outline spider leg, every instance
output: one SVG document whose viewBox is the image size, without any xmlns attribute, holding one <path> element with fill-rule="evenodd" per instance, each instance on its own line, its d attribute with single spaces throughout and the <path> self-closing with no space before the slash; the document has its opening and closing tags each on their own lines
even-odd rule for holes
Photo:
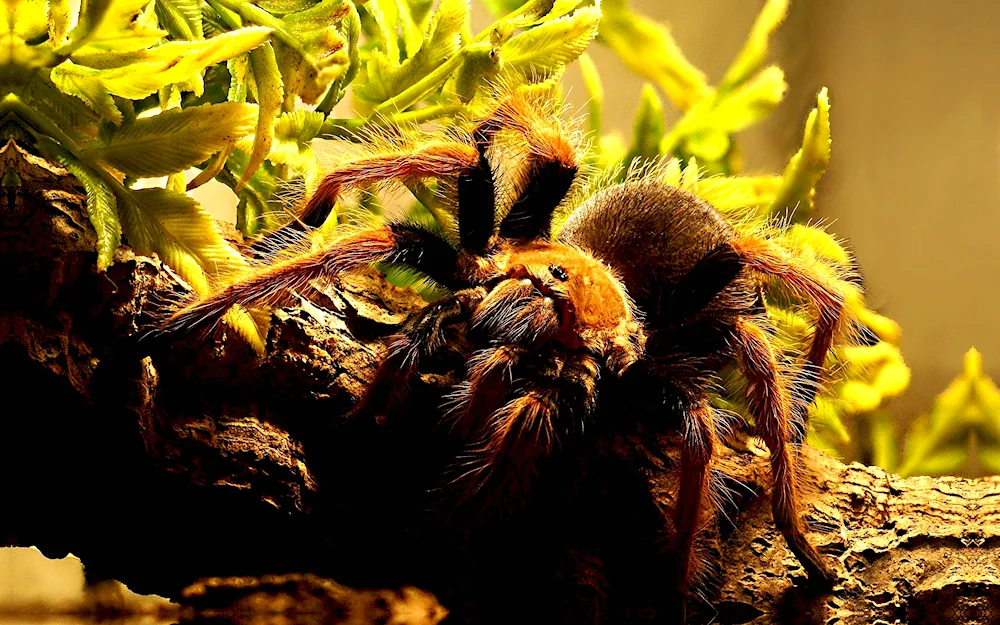
<svg viewBox="0 0 1000 625">
<path fill-rule="evenodd" d="M 318 227 L 326 221 L 341 193 L 345 188 L 365 183 L 391 179 L 412 180 L 422 178 L 437 178 L 457 176 L 476 166 L 480 158 L 479 151 L 470 143 L 437 140 L 428 142 L 415 148 L 400 148 L 384 152 L 341 165 L 324 176 L 318 187 L 298 216 L 298 222 L 308 227 Z"/>
<path fill-rule="evenodd" d="M 794 387 L 796 391 L 796 402 L 792 407 L 793 439 L 796 443 L 804 440 L 808 408 L 814 399 L 820 382 L 820 375 L 828 352 L 838 331 L 846 325 L 843 320 L 846 295 L 836 278 L 823 270 L 818 264 L 814 265 L 798 259 L 775 243 L 753 236 L 746 236 L 734 243 L 734 247 L 751 270 L 775 278 L 809 300 L 817 313 L 811 344 L 806 354 L 805 365 L 799 374 Z"/>
<path fill-rule="evenodd" d="M 457 253 L 450 244 L 435 233 L 405 224 L 390 224 L 385 227 L 363 231 L 345 238 L 317 251 L 285 258 L 258 270 L 243 279 L 232 283 L 215 293 L 180 308 L 167 318 L 160 328 L 167 331 L 214 326 L 231 307 L 273 306 L 279 302 L 287 291 L 303 288 L 313 280 L 323 276 L 332 276 L 379 262 L 385 262 L 406 265 L 447 285 L 453 283 L 458 261 Z"/>
<path fill-rule="evenodd" d="M 710 463 L 715 453 L 717 438 L 714 413 L 710 405 L 703 399 L 695 402 L 684 412 L 682 430 L 684 443 L 682 449 L 682 475 L 675 520 L 677 549 L 678 575 L 681 593 L 685 593 L 696 584 L 700 568 L 695 549 L 698 533 L 712 515 L 709 495 L 710 489 Z"/>
<path fill-rule="evenodd" d="M 722 243 L 700 258 L 690 270 L 684 274 L 669 293 L 661 295 L 661 301 L 657 302 L 657 310 L 653 317 L 658 325 L 673 327 L 681 325 L 686 321 L 693 319 L 708 305 L 711 300 L 733 281 L 743 268 L 744 264 L 738 254 L 729 243 Z"/>
<path fill-rule="evenodd" d="M 469 440 L 472 436 L 481 435 L 483 416 L 492 414 L 501 407 L 505 396 L 513 382 L 513 368 L 530 353 L 528 349 L 517 345 L 502 345 L 478 351 L 470 360 L 468 378 L 452 396 L 453 402 L 444 415 L 452 430 L 457 432 L 462 440 Z"/>
<path fill-rule="evenodd" d="M 764 329 L 745 317 L 736 322 L 733 333 L 733 345 L 738 364 L 748 384 L 748 403 L 751 413 L 756 417 L 760 431 L 769 449 L 774 490 L 772 494 L 772 510 L 776 525 L 783 534 L 790 549 L 794 553 L 812 581 L 832 585 L 837 576 L 820 554 L 806 538 L 798 500 L 797 445 L 791 442 L 790 400 L 786 389 L 780 381 L 776 356 Z"/>
<path fill-rule="evenodd" d="M 354 414 L 369 414 L 386 415 L 405 401 L 409 379 L 418 372 L 421 358 L 433 356 L 448 344 L 444 329 L 450 322 L 468 315 L 470 310 L 485 293 L 485 289 L 469 289 L 443 298 L 426 306 L 415 318 L 410 320 L 402 331 L 391 338 L 386 354 L 364 396 L 354 410 Z"/>
<path fill-rule="evenodd" d="M 573 143 L 563 134 L 556 116 L 541 116 L 529 107 L 511 105 L 502 112 L 508 126 L 516 130 L 526 156 L 524 160 L 527 164 L 522 175 L 523 182 L 509 211 L 500 224 L 500 234 L 503 238 L 527 241 L 550 236 L 553 213 L 568 193 L 580 168 L 578 152 Z"/>
<path fill-rule="evenodd" d="M 508 501 L 521 497 L 526 493 L 539 461 L 551 456 L 564 440 L 573 438 L 581 433 L 595 406 L 599 364 L 590 354 L 577 353 L 561 364 L 557 356 L 548 364 L 558 371 L 557 375 L 545 382 L 535 380 L 527 384 L 520 395 L 516 396 L 490 415 L 484 424 L 482 440 L 471 448 L 469 466 L 453 483 L 460 491 L 464 500 L 469 500 L 481 493 L 490 498 Z"/>
<path fill-rule="evenodd" d="M 515 171 L 517 180 L 510 186 L 518 190 L 512 206 L 500 224 L 500 235 L 507 239 L 530 240 L 549 236 L 552 214 L 568 192 L 579 169 L 578 149 L 562 130 L 558 115 L 528 98 L 514 94 L 503 99 L 497 106 L 473 131 L 473 138 L 478 154 L 477 163 L 458 178 L 458 195 L 460 238 L 464 249 L 478 254 L 486 248 L 495 228 L 497 187 L 494 166 L 509 167 L 513 162 L 524 165 Z M 514 148 L 514 154 L 504 150 L 493 149 L 494 145 Z M 498 133 L 505 137 L 495 142 Z"/>
<path fill-rule="evenodd" d="M 479 352 L 469 362 L 467 380 L 453 396 L 455 403 L 448 413 L 448 419 L 452 421 L 452 428 L 458 430 L 465 439 L 480 428 L 482 417 L 498 410 L 513 381 L 513 368 L 530 352 L 530 348 L 551 338 L 559 329 L 559 314 L 551 301 L 539 296 L 533 283 L 529 280 L 508 279 L 502 281 L 480 299 L 471 319 L 471 329 L 496 346 Z"/>
</svg>

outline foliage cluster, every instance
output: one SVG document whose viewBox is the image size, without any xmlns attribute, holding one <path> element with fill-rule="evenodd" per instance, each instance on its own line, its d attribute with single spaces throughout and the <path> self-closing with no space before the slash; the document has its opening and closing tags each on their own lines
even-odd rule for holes
<svg viewBox="0 0 1000 625">
<path fill-rule="evenodd" d="M 123 240 L 141 253 L 156 253 L 203 295 L 252 270 L 250 262 L 224 241 L 217 226 L 185 190 L 216 178 L 238 195 L 237 227 L 248 237 L 264 233 L 289 219 L 288 188 L 308 195 L 322 176 L 313 140 L 324 137 L 350 142 L 374 129 L 404 128 L 431 122 L 446 124 L 465 118 L 493 96 L 490 85 L 557 92 L 565 68 L 578 60 L 588 92 L 589 164 L 608 179 L 620 178 L 631 168 L 652 166 L 661 177 L 710 201 L 742 228 L 768 229 L 797 253 L 836 268 L 852 269 L 850 256 L 833 236 L 806 221 L 813 216 L 815 192 L 830 159 L 830 103 L 823 89 L 805 123 L 802 144 L 780 175 L 744 175 L 737 133 L 770 115 L 787 90 L 782 69 L 767 62 L 772 38 L 787 14 L 789 0 L 767 0 L 742 48 L 717 85 L 685 58 L 666 27 L 636 12 L 623 0 L 484 0 L 496 19 L 480 32 L 472 32 L 467 0 L 0 0 L 0 122 L 6 135 L 29 144 L 78 178 L 86 189 L 89 215 L 98 234 L 97 267 L 106 269 Z M 899 350 L 900 328 L 853 297 L 848 303 L 862 324 L 862 344 L 837 347 L 827 363 L 834 381 L 812 409 L 813 443 L 843 449 L 858 432 L 872 433 L 862 447 L 884 464 L 895 468 L 893 433 L 884 404 L 906 388 L 910 376 Z M 976 431 L 986 467 L 1000 471 L 996 426 L 1000 394 L 969 355 L 965 373 L 943 395 L 929 416 L 915 427 L 900 470 L 934 472 L 959 465 L 964 433 Z M 602 80 L 585 50 L 594 39 L 613 50 L 626 66 L 649 81 L 639 100 L 631 141 L 602 130 Z M 770 292 L 767 305 L 792 360 L 810 325 L 797 304 Z M 262 347 L 263 316 L 234 309 L 226 320 L 258 348 Z M 732 377 L 718 397 L 720 407 L 746 413 Z M 349 94 L 359 116 L 335 117 L 334 106 Z M 410 185 L 420 203 L 413 210 L 434 209 L 422 185 Z M 163 187 L 138 189 L 141 179 L 166 177 Z M 362 202 L 377 213 L 380 200 L 371 194 Z M 669 125 L 663 96 L 678 110 Z M 202 171 L 188 183 L 184 173 L 194 166 Z M 3 186 L 18 184 L 4 175 Z"/>
</svg>

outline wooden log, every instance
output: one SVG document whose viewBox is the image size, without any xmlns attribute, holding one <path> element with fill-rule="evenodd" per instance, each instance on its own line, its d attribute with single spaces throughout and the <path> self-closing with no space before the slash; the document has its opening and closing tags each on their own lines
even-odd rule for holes
<svg viewBox="0 0 1000 625">
<path fill-rule="evenodd" d="M 689 598 L 686 607 L 672 591 L 671 520 L 678 479 L 676 437 L 650 432 L 670 422 L 630 394 L 607 392 L 592 437 L 545 465 L 531 500 L 503 516 L 453 510 L 442 486 L 461 443 L 435 426 L 442 395 L 455 378 L 444 363 L 432 363 L 412 390 L 412 409 L 387 420 L 359 420 L 348 417 L 383 355 L 385 340 L 424 304 L 413 291 L 388 286 L 374 270 L 332 280 L 275 311 L 264 358 L 223 330 L 211 337 L 150 335 L 158 303 L 184 294 L 185 286 L 157 260 L 121 248 L 111 269 L 98 273 L 81 190 L 65 173 L 9 144 L 2 156 L 24 181 L 0 212 L 0 269 L 12 285 L 0 306 L 0 387 L 8 402 L 0 423 L 0 475 L 3 497 L 0 537 L 6 545 L 36 545 L 49 555 L 81 555 L 92 579 L 118 578 L 135 590 L 176 596 L 198 577 L 317 574 L 360 588 L 418 586 L 432 591 L 452 613 L 449 622 L 648 622 L 652 620 L 730 623 L 1000 623 L 1000 482 L 994 479 L 898 478 L 876 468 L 842 464 L 820 453 L 808 454 L 815 484 L 805 503 L 812 538 L 838 565 L 842 582 L 827 594 L 812 591 L 770 519 L 766 452 L 753 442 L 725 452 L 716 465 L 733 489 L 719 527 L 706 533 L 704 553 L 714 574 L 702 589 L 708 603 Z"/>
</svg>

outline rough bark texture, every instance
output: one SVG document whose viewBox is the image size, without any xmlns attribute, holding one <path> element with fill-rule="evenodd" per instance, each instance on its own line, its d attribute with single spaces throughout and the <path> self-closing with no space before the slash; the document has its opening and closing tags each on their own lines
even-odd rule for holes
<svg viewBox="0 0 1000 625">
<path fill-rule="evenodd" d="M 374 271 L 336 280 L 274 313 L 266 357 L 259 359 L 235 337 L 147 337 L 156 303 L 185 289 L 160 262 L 121 249 L 107 273 L 95 272 L 94 242 L 80 191 L 60 170 L 9 145 L 3 153 L 3 165 L 16 170 L 23 184 L 8 190 L 0 218 L 0 267 L 8 282 L 0 309 L 0 387 L 8 401 L 0 421 L 1 541 L 82 556 L 91 578 L 117 577 L 134 589 L 179 597 L 181 588 L 206 576 L 313 573 L 362 587 L 417 586 L 431 590 L 451 612 L 448 622 L 676 622 L 686 606 L 672 592 L 674 564 L 669 548 L 678 456 L 675 436 L 649 433 L 647 425 L 664 419 L 631 398 L 602 394 L 602 430 L 543 467 L 534 495 L 521 510 L 500 516 L 453 513 L 439 488 L 460 444 L 433 425 L 442 393 L 454 379 L 447 363 L 432 363 L 413 390 L 409 413 L 372 423 L 347 416 L 373 374 L 387 339 L 422 304 L 413 292 L 388 286 Z M 712 604 L 687 601 L 688 620 L 724 623 L 1000 623 L 1000 480 L 902 479 L 875 468 L 842 464 L 817 453 L 810 460 L 816 484 L 806 503 L 813 539 L 839 563 L 843 581 L 830 594 L 813 593 L 775 528 L 766 497 L 766 453 L 753 446 L 727 451 L 718 463 L 733 491 L 720 528 L 706 533 L 704 553 L 713 574 L 704 589 Z"/>
</svg>

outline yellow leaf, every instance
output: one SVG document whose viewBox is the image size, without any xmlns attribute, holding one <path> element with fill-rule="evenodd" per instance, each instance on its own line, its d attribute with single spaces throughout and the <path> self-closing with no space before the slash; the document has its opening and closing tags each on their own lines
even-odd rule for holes
<svg viewBox="0 0 1000 625">
<path fill-rule="evenodd" d="M 770 207 L 770 213 L 783 212 L 790 209 L 801 215 L 809 213 L 813 207 L 816 184 L 825 172 L 829 162 L 831 150 L 830 122 L 829 111 L 830 107 L 826 88 L 822 88 L 817 97 L 817 107 L 808 115 L 801 147 L 791 159 L 784 172 L 783 183 Z"/>
</svg>

